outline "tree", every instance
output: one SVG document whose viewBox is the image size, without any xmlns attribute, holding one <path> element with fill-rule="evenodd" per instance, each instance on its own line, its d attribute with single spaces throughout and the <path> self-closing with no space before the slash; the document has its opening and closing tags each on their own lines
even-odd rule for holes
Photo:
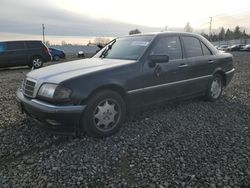
<svg viewBox="0 0 250 188">
<path fill-rule="evenodd" d="M 225 40 L 229 40 L 233 39 L 233 32 L 228 28 L 225 34 Z"/>
<path fill-rule="evenodd" d="M 232 30 L 228 28 L 226 29 L 223 27 L 221 27 L 219 33 L 211 33 L 211 34 L 209 37 L 208 34 L 204 33 L 204 31 L 201 32 L 201 35 L 208 39 L 212 41 L 216 41 L 220 40 L 221 41 L 226 40 L 240 39 L 244 39 L 246 44 L 247 42 L 247 38 L 249 38 L 250 37 L 246 32 L 245 30 L 241 31 L 240 27 L 238 26 L 237 25 L 233 31 Z"/>
<path fill-rule="evenodd" d="M 129 35 L 140 34 L 142 32 L 140 30 L 136 28 L 136 29 L 129 31 Z"/>
<path fill-rule="evenodd" d="M 185 27 L 184 26 L 184 31 L 188 32 L 192 32 L 193 30 L 193 28 L 191 27 L 189 22 L 188 21 Z"/>
<path fill-rule="evenodd" d="M 66 41 L 61 41 L 61 45 L 64 46 L 62 45 L 67 45 Z"/>
<path fill-rule="evenodd" d="M 104 46 L 111 41 L 109 40 L 111 39 L 102 37 L 98 37 L 96 38 L 95 39 L 94 44 L 102 46 Z M 91 44 L 90 42 L 89 45 Z"/>
<path fill-rule="evenodd" d="M 50 46 L 50 41 L 46 40 L 45 44 L 46 46 Z"/>
<path fill-rule="evenodd" d="M 240 32 L 240 27 L 238 26 L 236 26 L 234 30 L 234 34 L 233 32 L 234 36 L 234 38 L 237 39 L 241 38 L 242 34 L 241 30 Z"/>
<path fill-rule="evenodd" d="M 208 41 L 209 39 L 209 35 L 205 33 L 204 32 L 204 31 L 200 34 L 207 39 Z"/>
<path fill-rule="evenodd" d="M 242 33 L 242 37 L 243 37 L 244 44 L 247 44 L 247 38 L 250 36 L 246 33 L 245 28 Z"/>
<path fill-rule="evenodd" d="M 211 41 L 218 41 L 219 39 L 219 35 L 214 33 L 215 32 L 211 33 L 210 38 Z"/>
<path fill-rule="evenodd" d="M 218 37 L 220 41 L 223 41 L 225 38 L 225 31 L 224 27 L 222 27 L 219 33 L 219 36 Z"/>
<path fill-rule="evenodd" d="M 246 33 L 245 28 L 242 33 L 242 37 L 244 38 L 248 38 L 250 36 Z"/>
</svg>

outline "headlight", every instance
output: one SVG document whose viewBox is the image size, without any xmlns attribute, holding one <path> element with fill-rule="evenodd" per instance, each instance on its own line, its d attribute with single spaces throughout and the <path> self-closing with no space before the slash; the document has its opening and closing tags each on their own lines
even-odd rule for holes
<svg viewBox="0 0 250 188">
<path fill-rule="evenodd" d="M 38 93 L 38 97 L 43 98 L 46 100 L 58 102 L 59 101 L 64 101 L 69 100 L 70 97 L 72 92 L 69 88 L 64 87 L 57 84 L 53 84 L 47 83 L 41 86 Z"/>
</svg>

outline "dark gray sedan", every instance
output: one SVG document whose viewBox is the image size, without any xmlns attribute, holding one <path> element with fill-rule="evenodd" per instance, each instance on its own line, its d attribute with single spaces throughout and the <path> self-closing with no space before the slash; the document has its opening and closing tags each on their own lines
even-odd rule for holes
<svg viewBox="0 0 250 188">
<path fill-rule="evenodd" d="M 132 108 L 136 108 L 154 103 L 163 101 L 189 97 L 203 96 L 210 101 L 215 101 L 220 98 L 223 88 L 229 83 L 233 76 L 234 72 L 232 59 L 232 55 L 227 53 L 221 53 L 210 44 L 206 39 L 199 35 L 187 33 L 171 32 L 162 32 L 164 33 L 145 34 L 129 36 L 118 38 L 112 41 L 92 58 L 86 59 L 49 66 L 38 70 L 35 70 L 27 74 L 21 88 L 17 93 L 17 97 L 22 111 L 34 118 L 51 125 L 59 127 L 66 126 L 71 128 L 78 134 L 84 131 L 89 135 L 96 137 L 103 137 L 111 135 L 118 131 L 122 124 L 128 111 Z"/>
</svg>

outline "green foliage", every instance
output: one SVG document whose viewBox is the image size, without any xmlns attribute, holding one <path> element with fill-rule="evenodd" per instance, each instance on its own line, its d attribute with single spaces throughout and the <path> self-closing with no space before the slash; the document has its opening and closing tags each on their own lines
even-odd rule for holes
<svg viewBox="0 0 250 188">
<path fill-rule="evenodd" d="M 134 29 L 134 30 L 129 31 L 129 35 L 140 34 L 142 32 L 138 29 Z"/>
<path fill-rule="evenodd" d="M 50 42 L 51 41 L 46 40 L 45 44 L 47 47 L 51 45 Z"/>
<path fill-rule="evenodd" d="M 219 33 L 218 34 L 212 33 L 209 37 L 209 35 L 204 33 L 204 32 L 200 34 L 209 40 L 212 41 L 218 41 L 238 39 L 245 39 L 250 37 L 250 35 L 247 34 L 245 30 L 241 31 L 241 28 L 238 26 L 236 26 L 234 30 L 232 30 L 228 28 L 227 27 L 226 31 L 224 27 L 221 28 Z"/>
<path fill-rule="evenodd" d="M 220 41 L 221 39 L 221 41 L 225 39 L 225 30 L 223 26 L 220 31 L 218 37 Z"/>
</svg>

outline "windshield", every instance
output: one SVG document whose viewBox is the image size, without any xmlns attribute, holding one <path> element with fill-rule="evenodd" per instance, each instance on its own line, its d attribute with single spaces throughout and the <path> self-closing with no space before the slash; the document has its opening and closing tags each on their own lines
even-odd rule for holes
<svg viewBox="0 0 250 188">
<path fill-rule="evenodd" d="M 137 60 L 142 55 L 144 51 L 151 41 L 153 37 L 153 35 L 149 35 L 145 36 L 132 36 L 120 38 L 116 39 L 112 41 L 102 50 L 93 57 L 100 58 L 121 59 L 132 60 Z"/>
</svg>

